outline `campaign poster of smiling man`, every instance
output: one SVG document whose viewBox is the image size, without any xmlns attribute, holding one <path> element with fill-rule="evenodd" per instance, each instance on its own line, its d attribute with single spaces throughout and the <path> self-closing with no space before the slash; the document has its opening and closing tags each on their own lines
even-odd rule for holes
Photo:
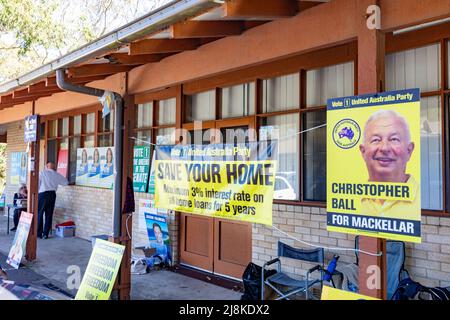
<svg viewBox="0 0 450 320">
<path fill-rule="evenodd" d="M 420 91 L 416 89 L 331 99 L 328 101 L 327 120 L 327 230 L 390 239 L 415 242 L 421 242 L 420 224 L 421 218 L 420 179 Z"/>
</svg>

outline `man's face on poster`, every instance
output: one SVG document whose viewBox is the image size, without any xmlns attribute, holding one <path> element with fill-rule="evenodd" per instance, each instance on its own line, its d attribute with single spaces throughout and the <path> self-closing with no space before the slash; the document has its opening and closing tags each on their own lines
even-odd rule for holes
<svg viewBox="0 0 450 320">
<path fill-rule="evenodd" d="M 364 141 L 360 146 L 360 150 L 368 169 L 370 181 L 393 182 L 406 182 L 406 166 L 414 149 L 414 143 L 410 141 L 410 136 L 408 127 L 404 119 L 400 116 L 392 112 L 393 113 L 385 113 L 378 117 L 368 122 L 364 131 Z"/>
</svg>

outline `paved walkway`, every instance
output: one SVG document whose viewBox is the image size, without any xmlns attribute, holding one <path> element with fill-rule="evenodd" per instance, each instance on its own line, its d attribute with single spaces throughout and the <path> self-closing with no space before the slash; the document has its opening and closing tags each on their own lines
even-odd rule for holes
<svg viewBox="0 0 450 320">
<path fill-rule="evenodd" d="M 33 283 L 51 283 L 75 296 L 76 290 L 68 290 L 67 283 L 69 278 L 73 273 L 74 269 L 79 268 L 83 276 L 92 250 L 91 242 L 78 238 L 51 238 L 44 240 L 38 239 L 37 260 L 31 263 L 22 261 L 26 265 L 18 270 L 7 270 L 11 267 L 5 264 L 4 257 L 8 253 L 14 238 L 14 232 L 6 235 L 6 218 L 0 215 L 0 257 L 3 253 L 3 257 L 0 262 L 7 271 L 11 280 L 18 281 L 29 281 Z M 242 293 L 237 292 L 166 270 L 161 270 L 142 275 L 132 275 L 132 287 L 131 298 L 141 300 L 147 299 L 174 300 L 239 300 Z"/>
</svg>

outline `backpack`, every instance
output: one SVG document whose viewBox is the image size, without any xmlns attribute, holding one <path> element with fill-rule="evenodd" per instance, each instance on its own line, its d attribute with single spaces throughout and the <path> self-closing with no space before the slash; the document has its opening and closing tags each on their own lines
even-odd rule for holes
<svg viewBox="0 0 450 320">
<path fill-rule="evenodd" d="M 416 299 L 420 291 L 424 288 L 420 283 L 413 281 L 410 277 L 406 277 L 400 281 L 397 288 L 392 297 L 392 300 L 411 300 Z"/>
<path fill-rule="evenodd" d="M 450 300 L 450 291 L 448 288 L 438 287 L 428 287 L 424 286 L 417 282 L 413 281 L 410 277 L 406 277 L 406 278 L 400 281 L 398 286 L 392 298 L 394 300 Z"/>
<path fill-rule="evenodd" d="M 441 287 L 432 287 L 434 288 L 423 287 L 419 295 L 419 299 L 422 300 L 431 300 L 446 301 L 450 300 L 450 293 L 449 289 Z"/>
</svg>

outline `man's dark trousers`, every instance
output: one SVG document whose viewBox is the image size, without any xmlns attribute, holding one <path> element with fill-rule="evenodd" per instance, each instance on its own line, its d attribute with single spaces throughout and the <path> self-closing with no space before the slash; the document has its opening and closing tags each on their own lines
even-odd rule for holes
<svg viewBox="0 0 450 320">
<path fill-rule="evenodd" d="M 52 226 L 52 219 L 55 205 L 56 197 L 56 191 L 46 191 L 38 194 L 38 223 L 37 236 L 42 238 L 42 236 L 48 236 L 50 230 Z M 44 213 L 45 211 L 45 223 L 43 227 Z"/>
</svg>

